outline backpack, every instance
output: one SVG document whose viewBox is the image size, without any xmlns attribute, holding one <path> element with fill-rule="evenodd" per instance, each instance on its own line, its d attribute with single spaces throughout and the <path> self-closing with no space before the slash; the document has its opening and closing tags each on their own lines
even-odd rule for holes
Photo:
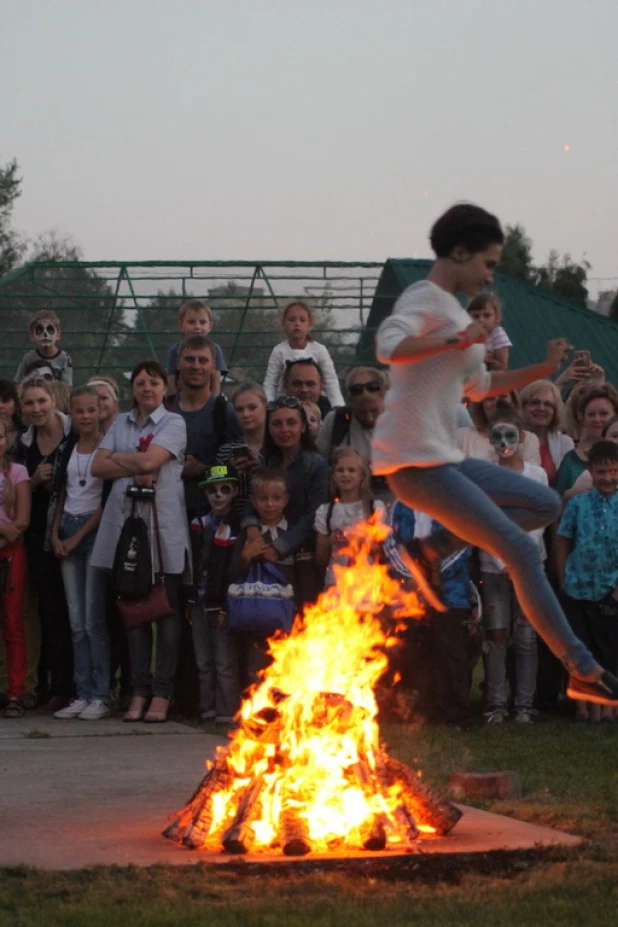
<svg viewBox="0 0 618 927">
<path fill-rule="evenodd" d="M 129 517 L 125 521 L 120 534 L 115 553 L 111 577 L 112 590 L 115 596 L 135 600 L 142 600 L 147 596 L 153 586 L 153 568 L 150 537 L 148 527 L 143 517 L 136 513 L 136 500 L 134 499 Z"/>
</svg>

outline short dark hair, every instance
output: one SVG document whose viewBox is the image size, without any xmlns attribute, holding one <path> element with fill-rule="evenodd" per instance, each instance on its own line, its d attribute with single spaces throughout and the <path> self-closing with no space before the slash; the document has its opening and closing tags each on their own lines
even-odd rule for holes
<svg viewBox="0 0 618 927">
<path fill-rule="evenodd" d="M 488 424 L 490 428 L 496 424 L 502 422 L 511 424 L 515 426 L 521 434 L 525 428 L 522 416 L 517 408 L 509 402 L 501 397 L 499 397 L 496 404 L 494 411 Z"/>
<path fill-rule="evenodd" d="M 504 234 L 497 217 L 478 206 L 461 202 L 447 210 L 434 224 L 430 233 L 430 245 L 439 259 L 449 257 L 456 246 L 463 246 L 471 253 L 483 251 L 493 244 L 504 244 Z"/>
<path fill-rule="evenodd" d="M 590 467 L 603 463 L 618 463 L 618 444 L 612 441 L 606 440 L 600 440 L 593 444 L 588 455 L 588 460 Z"/>
<path fill-rule="evenodd" d="M 189 350 L 197 350 L 208 349 L 212 356 L 214 363 L 215 359 L 215 344 L 205 335 L 197 333 L 186 336 L 182 341 L 181 341 L 178 348 L 177 357 L 179 358 L 184 351 Z"/>
<path fill-rule="evenodd" d="M 309 365 L 314 367 L 317 371 L 321 380 L 323 380 L 323 376 L 321 368 L 318 362 L 312 356 L 307 356 L 286 362 L 285 370 L 282 382 L 287 383 L 291 374 L 292 368 L 298 365 Z"/>
<path fill-rule="evenodd" d="M 152 359 L 148 359 L 140 362 L 133 368 L 130 379 L 131 386 L 133 386 L 134 381 L 142 372 L 146 372 L 149 376 L 159 378 L 167 385 L 167 372 L 159 361 Z"/>
</svg>

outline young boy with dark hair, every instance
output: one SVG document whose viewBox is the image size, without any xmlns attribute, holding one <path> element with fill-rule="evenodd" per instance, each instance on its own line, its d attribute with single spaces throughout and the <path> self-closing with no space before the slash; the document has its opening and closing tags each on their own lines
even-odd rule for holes
<svg viewBox="0 0 618 927">
<path fill-rule="evenodd" d="M 239 518 L 232 503 L 238 492 L 238 479 L 233 470 L 225 464 L 211 467 L 207 479 L 198 485 L 205 489 L 210 508 L 209 514 L 192 520 L 191 527 L 196 595 L 191 605 L 191 618 L 194 648 L 199 678 L 200 700 L 200 717 L 202 721 L 214 721 L 218 724 L 228 725 L 232 722 L 240 704 L 238 676 L 238 661 L 234 637 L 228 630 L 226 608 L 229 568 L 239 527 Z"/>
<path fill-rule="evenodd" d="M 71 356 L 65 351 L 60 349 L 58 343 L 61 337 L 61 329 L 59 317 L 51 310 L 43 310 L 30 317 L 28 331 L 29 339 L 35 343 L 36 347 L 26 352 L 22 359 L 15 375 L 15 381 L 19 383 L 25 379 L 25 372 L 34 368 L 37 363 L 43 362 L 51 367 L 55 379 L 66 383 L 70 388 L 73 384 L 73 374 Z"/>
<path fill-rule="evenodd" d="M 559 577 L 564 593 L 564 609 L 575 633 L 588 647 L 601 666 L 611 673 L 616 674 L 618 662 L 618 446 L 614 441 L 603 440 L 593 444 L 588 456 L 589 468 L 594 489 L 570 499 L 565 509 L 558 529 L 557 554 Z M 589 712 L 586 702 L 576 701 L 576 721 L 599 720 L 598 710 Z M 613 720 L 612 709 L 604 705 L 601 710 L 600 720 L 610 724 Z M 568 690 L 569 696 L 576 699 L 582 693 Z"/>
<path fill-rule="evenodd" d="M 211 310 L 205 302 L 197 299 L 191 299 L 183 304 L 179 309 L 178 325 L 184 338 L 193 334 L 208 336 L 212 329 L 213 322 Z M 221 393 L 221 383 L 228 371 L 221 347 L 213 342 L 215 353 L 215 370 L 212 383 L 212 392 L 215 396 Z M 170 396 L 176 393 L 176 387 L 177 365 L 179 349 L 182 342 L 178 342 L 169 350 L 167 362 L 168 382 L 168 392 Z"/>
</svg>

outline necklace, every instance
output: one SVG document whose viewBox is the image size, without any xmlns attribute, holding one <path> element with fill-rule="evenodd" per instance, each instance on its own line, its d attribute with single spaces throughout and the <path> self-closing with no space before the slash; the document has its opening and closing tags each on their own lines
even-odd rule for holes
<svg viewBox="0 0 618 927">
<path fill-rule="evenodd" d="M 75 447 L 76 461 L 76 466 L 78 478 L 78 482 L 81 487 L 85 486 L 87 481 L 88 473 L 92 458 L 98 446 L 98 441 L 92 451 L 88 454 L 85 469 L 82 474 L 80 463 L 80 457 L 87 456 L 84 454 L 80 454 L 78 446 Z"/>
</svg>

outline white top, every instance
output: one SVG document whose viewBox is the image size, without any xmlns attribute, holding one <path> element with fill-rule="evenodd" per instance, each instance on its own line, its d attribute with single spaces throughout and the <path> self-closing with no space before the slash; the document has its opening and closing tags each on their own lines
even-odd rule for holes
<svg viewBox="0 0 618 927">
<path fill-rule="evenodd" d="M 457 443 L 456 432 L 462 395 L 468 396 L 474 401 L 481 401 L 490 389 L 491 377 L 484 364 L 484 344 L 476 344 L 465 350 L 450 350 L 417 363 L 393 364 L 390 368 L 391 386 L 385 397 L 385 409 L 375 425 L 373 445 L 373 472 L 386 475 L 406 466 L 432 466 L 463 461 L 464 456 Z M 471 319 L 455 297 L 429 281 L 420 281 L 407 288 L 398 299 L 391 315 L 382 322 L 377 333 L 378 359 L 388 361 L 399 344 L 409 336 L 421 337 L 426 336 L 451 337 L 466 329 Z"/>
<path fill-rule="evenodd" d="M 506 331 L 502 326 L 498 325 L 489 333 L 485 342 L 485 351 L 486 355 L 489 353 L 505 347 L 512 347 L 512 343 Z"/>
<path fill-rule="evenodd" d="M 493 556 L 480 548 L 479 553 L 481 572 L 498 573 L 503 573 L 505 570 L 505 565 L 500 559 Z M 524 463 L 522 475 L 548 487 L 548 478 L 545 470 L 541 467 L 528 463 Z M 542 561 L 546 559 L 547 555 L 545 544 L 543 539 L 544 529 L 540 528 L 529 532 L 529 536 L 537 542 Z"/>
<path fill-rule="evenodd" d="M 499 456 L 491 444 L 488 436 L 481 433 L 474 426 L 467 428 L 457 428 L 457 441 L 466 458 L 482 459 L 498 463 Z M 524 440 L 520 452 L 524 461 L 541 467 L 539 438 L 531 432 L 524 431 Z"/>
<path fill-rule="evenodd" d="M 332 544 L 331 557 L 327 568 L 325 581 L 326 585 L 332 585 L 335 581 L 333 566 L 336 563 L 346 567 L 348 559 L 339 552 L 347 545 L 346 529 L 367 518 L 365 505 L 362 500 L 350 503 L 334 502 L 330 523 L 330 533 Z M 331 503 L 327 503 L 319 506 L 316 511 L 314 527 L 316 532 L 321 535 L 328 535 L 327 515 Z M 376 500 L 374 504 L 374 511 L 385 512 L 385 507 L 383 502 Z"/>
<path fill-rule="evenodd" d="M 264 383 L 264 388 L 268 401 L 272 401 L 283 392 L 283 377 L 286 366 L 286 361 L 293 361 L 308 357 L 313 358 L 319 365 L 324 384 L 324 391 L 332 406 L 336 407 L 345 405 L 334 365 L 327 348 L 320 343 L 310 340 L 304 349 L 293 349 L 287 341 L 282 342 L 273 349 L 270 356 Z"/>
<path fill-rule="evenodd" d="M 91 471 L 92 460 L 96 451 L 86 454 L 78 453 L 76 446 L 71 454 L 67 468 L 66 493 L 64 508 L 64 513 L 75 516 L 95 513 L 101 504 L 103 485 L 103 480 L 92 476 Z M 84 486 L 80 485 L 80 481 L 85 482 Z"/>
</svg>

